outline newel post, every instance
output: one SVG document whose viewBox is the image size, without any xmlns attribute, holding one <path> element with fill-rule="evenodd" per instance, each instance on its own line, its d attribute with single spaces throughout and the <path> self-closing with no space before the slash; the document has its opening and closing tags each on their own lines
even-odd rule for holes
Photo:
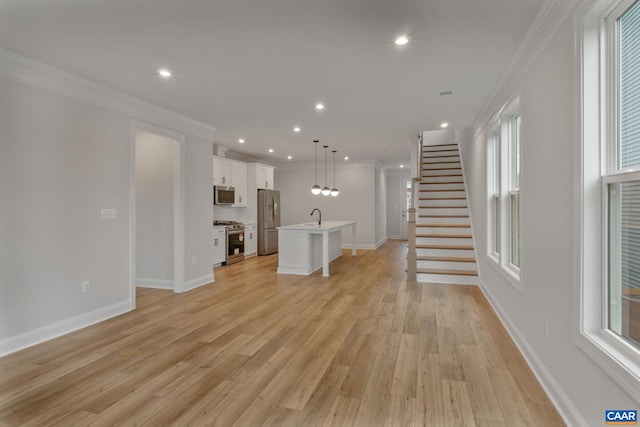
<svg viewBox="0 0 640 427">
<path fill-rule="evenodd" d="M 410 207 L 408 210 L 408 243 L 407 266 L 407 281 L 417 281 L 417 266 L 416 243 L 416 217 L 415 200 L 418 195 L 417 189 L 420 178 L 414 178 L 412 181 L 412 194 Z"/>
</svg>

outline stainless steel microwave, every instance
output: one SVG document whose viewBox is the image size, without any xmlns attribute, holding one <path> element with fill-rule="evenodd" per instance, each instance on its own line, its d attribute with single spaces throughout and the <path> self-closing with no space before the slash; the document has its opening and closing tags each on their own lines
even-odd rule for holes
<svg viewBox="0 0 640 427">
<path fill-rule="evenodd" d="M 214 204 L 219 205 L 232 205 L 235 201 L 235 191 L 234 187 L 224 186 L 214 186 Z"/>
</svg>

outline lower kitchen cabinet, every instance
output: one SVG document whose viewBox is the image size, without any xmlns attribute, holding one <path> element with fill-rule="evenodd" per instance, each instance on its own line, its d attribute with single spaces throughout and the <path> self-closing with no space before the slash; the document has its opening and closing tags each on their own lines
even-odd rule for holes
<svg viewBox="0 0 640 427">
<path fill-rule="evenodd" d="M 226 228 L 223 226 L 217 227 L 213 226 L 213 237 L 214 255 L 213 266 L 218 266 L 226 261 Z"/>
<path fill-rule="evenodd" d="M 257 255 L 257 223 L 250 223 L 245 225 L 245 256 Z"/>
</svg>

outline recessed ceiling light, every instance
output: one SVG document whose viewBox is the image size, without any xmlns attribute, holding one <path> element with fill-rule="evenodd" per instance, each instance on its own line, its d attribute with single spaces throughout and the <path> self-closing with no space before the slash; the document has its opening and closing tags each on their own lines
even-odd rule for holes
<svg viewBox="0 0 640 427">
<path fill-rule="evenodd" d="M 325 108 L 324 104 L 320 103 L 316 104 L 315 108 L 318 110 L 323 110 Z"/>
<path fill-rule="evenodd" d="M 245 143 L 245 139 L 241 138 L 237 140 L 239 141 L 238 142 L 242 144 Z"/>
<path fill-rule="evenodd" d="M 294 132 L 300 132 L 301 130 L 301 128 L 297 126 L 293 128 Z"/>
<path fill-rule="evenodd" d="M 407 44 L 409 40 L 407 36 L 403 35 L 401 36 L 400 36 L 395 40 L 395 44 L 400 46 L 405 45 Z"/>
<path fill-rule="evenodd" d="M 269 153 L 273 153 L 275 151 L 273 149 L 269 149 L 268 151 Z"/>
<path fill-rule="evenodd" d="M 293 156 L 289 155 L 288 154 L 287 159 L 291 160 L 293 158 L 291 157 Z"/>
<path fill-rule="evenodd" d="M 168 78 L 172 76 L 172 74 L 169 70 L 165 69 L 160 69 L 159 68 L 158 73 L 161 77 Z"/>
<path fill-rule="evenodd" d="M 442 122 L 444 123 L 441 123 L 440 127 L 443 128 L 447 128 L 449 124 L 446 122 Z"/>
<path fill-rule="evenodd" d="M 404 168 L 404 165 L 402 164 L 398 167 L 403 168 Z"/>
<path fill-rule="evenodd" d="M 345 155 L 344 160 L 349 160 L 349 158 L 350 157 L 346 156 Z"/>
</svg>

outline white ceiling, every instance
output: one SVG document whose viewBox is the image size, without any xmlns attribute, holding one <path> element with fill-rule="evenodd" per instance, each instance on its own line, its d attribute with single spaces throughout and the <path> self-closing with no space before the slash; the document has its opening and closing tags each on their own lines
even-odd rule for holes
<svg viewBox="0 0 640 427">
<path fill-rule="evenodd" d="M 245 154 L 279 164 L 291 154 L 296 162 L 313 160 L 313 138 L 337 150 L 340 158 L 348 154 L 353 162 L 376 159 L 392 167 L 408 160 L 408 143 L 419 131 L 439 129 L 440 122 L 448 121 L 452 128 L 469 128 L 492 93 L 544 0 L 44 0 L 0 0 L 0 47 L 40 61 L 177 112 L 218 128 L 213 142 Z M 401 48 L 392 43 L 397 35 L 407 33 L 412 41 Z M 159 67 L 168 67 L 175 75 L 167 82 L 156 74 Z M 318 113 L 313 107 L 320 100 L 327 109 Z M 298 135 L 292 131 L 295 124 L 303 129 Z M 454 91 L 452 96 L 439 96 L 445 90 Z M 243 146 L 237 142 L 239 137 L 247 139 Z"/>
</svg>

